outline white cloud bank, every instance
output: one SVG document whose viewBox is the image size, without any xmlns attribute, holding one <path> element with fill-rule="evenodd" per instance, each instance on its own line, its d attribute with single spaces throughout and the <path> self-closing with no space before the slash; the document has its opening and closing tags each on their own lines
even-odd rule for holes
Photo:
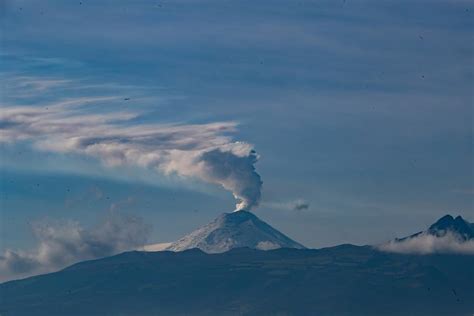
<svg viewBox="0 0 474 316">
<path fill-rule="evenodd" d="M 6 250 L 0 257 L 0 282 L 54 271 L 79 261 L 103 257 L 142 247 L 146 244 L 151 228 L 140 218 L 116 212 L 110 212 L 105 220 L 99 225 L 92 229 L 84 229 L 79 223 L 72 221 L 36 222 L 31 226 L 38 243 L 37 249 L 30 251 L 24 251 Z"/>
<path fill-rule="evenodd" d="M 62 100 L 39 106 L 11 106 L 4 104 L 0 115 L 0 143 L 30 142 L 35 149 L 49 152 L 85 155 L 97 158 L 108 166 L 130 165 L 151 169 L 164 174 L 175 174 L 179 176 L 196 178 L 208 183 L 220 185 L 233 194 L 237 201 L 236 210 L 245 209 L 249 210 L 258 205 L 261 195 L 262 180 L 254 167 L 259 157 L 250 144 L 242 142 L 234 142 L 228 134 L 236 131 L 237 122 L 216 122 L 204 124 L 165 124 L 161 123 L 151 124 L 139 124 L 135 119 L 142 114 L 137 112 L 95 111 L 95 115 L 87 111 L 88 106 L 100 104 L 105 101 L 123 100 L 117 97 L 81 97 L 76 99 Z M 50 85 L 42 85 L 40 91 L 48 89 Z M 18 86 L 23 83 L 19 79 Z"/>
<path fill-rule="evenodd" d="M 378 246 L 377 248 L 382 251 L 409 254 L 420 254 L 422 255 L 440 253 L 467 254 L 474 254 L 474 240 L 462 240 L 458 235 L 448 232 L 442 236 L 436 236 L 424 232 L 412 237 L 400 240 L 395 240 Z"/>
</svg>

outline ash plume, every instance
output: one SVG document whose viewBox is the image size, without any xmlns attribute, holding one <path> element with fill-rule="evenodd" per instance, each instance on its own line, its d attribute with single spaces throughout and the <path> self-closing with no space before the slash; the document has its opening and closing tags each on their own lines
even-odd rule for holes
<svg viewBox="0 0 474 316">
<path fill-rule="evenodd" d="M 262 182 L 260 176 L 255 170 L 254 164 L 258 161 L 258 156 L 254 150 L 247 151 L 243 151 L 244 155 L 239 155 L 233 152 L 225 152 L 218 149 L 204 153 L 199 160 L 204 163 L 204 171 L 203 176 L 207 181 L 220 184 L 226 189 L 232 192 L 237 201 L 236 210 L 249 210 L 257 206 L 261 196 L 261 190 Z"/>
<path fill-rule="evenodd" d="M 108 166 L 128 165 L 151 169 L 163 174 L 175 174 L 181 177 L 196 178 L 208 183 L 219 185 L 233 194 L 237 201 L 236 210 L 246 209 L 250 210 L 258 205 L 261 194 L 262 181 L 255 168 L 258 156 L 252 146 L 247 143 L 233 141 L 229 134 L 237 130 L 237 122 L 217 122 L 202 124 L 167 123 L 143 124 L 136 123 L 135 119 L 144 113 L 111 111 L 98 114 L 91 114 L 86 107 L 97 102 L 113 105 L 121 97 L 81 97 L 76 99 L 60 100 L 39 106 L 14 106 L 2 105 L 0 116 L 0 143 L 10 143 L 27 142 L 38 150 L 59 153 L 84 155 L 94 157 Z"/>
</svg>

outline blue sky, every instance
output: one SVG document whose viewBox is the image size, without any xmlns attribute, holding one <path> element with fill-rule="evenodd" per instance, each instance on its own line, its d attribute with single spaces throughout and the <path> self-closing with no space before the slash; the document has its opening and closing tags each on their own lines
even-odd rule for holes
<svg viewBox="0 0 474 316">
<path fill-rule="evenodd" d="M 4 1 L 2 5 L 1 59 L 2 107 L 44 109 L 66 101 L 76 102 L 79 108 L 58 108 L 55 117 L 37 116 L 46 125 L 80 117 L 89 117 L 86 129 L 108 134 L 110 124 L 91 120 L 125 112 L 134 116 L 116 126 L 114 137 L 123 129 L 178 126 L 180 135 L 193 136 L 192 146 L 206 146 L 213 141 L 224 147 L 239 141 L 255 149 L 260 157 L 255 167 L 263 182 L 260 206 L 253 209 L 257 215 L 310 248 L 344 243 L 373 244 L 420 230 L 447 212 L 473 220 L 473 114 L 473 1 L 142 1 Z M 65 150 L 57 139 L 71 134 L 47 134 L 19 137 L 10 135 L 1 146 L 1 249 L 28 249 L 36 245 L 30 223 L 47 218 L 74 220 L 89 228 L 112 209 L 134 214 L 153 225 L 150 242 L 171 241 L 220 214 L 234 210 L 234 197 L 213 177 L 189 169 L 168 173 L 135 162 L 112 165 L 101 152 L 92 154 L 77 147 Z M 293 210 L 296 201 L 307 201 L 309 209 Z M 214 124 L 228 124 L 224 131 L 207 131 Z M 20 131 L 5 123 L 2 128 L 14 134 Z"/>
</svg>

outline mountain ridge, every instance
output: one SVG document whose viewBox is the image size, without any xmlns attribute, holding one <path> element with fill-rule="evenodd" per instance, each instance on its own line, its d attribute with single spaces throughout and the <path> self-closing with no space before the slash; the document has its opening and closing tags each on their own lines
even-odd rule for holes
<svg viewBox="0 0 474 316">
<path fill-rule="evenodd" d="M 467 315 L 474 309 L 474 272 L 471 268 L 474 264 L 474 256 L 449 255 L 419 256 L 384 253 L 367 246 L 343 245 L 321 249 L 300 249 L 284 248 L 267 251 L 245 248 L 235 248 L 225 253 L 208 254 L 197 248 L 179 252 L 166 251 L 154 252 L 131 251 L 105 258 L 81 262 L 58 272 L 0 284 L 0 313 L 6 315 L 70 316 L 97 315 L 167 315 L 340 315 L 389 316 L 408 315 L 420 316 Z"/>
</svg>

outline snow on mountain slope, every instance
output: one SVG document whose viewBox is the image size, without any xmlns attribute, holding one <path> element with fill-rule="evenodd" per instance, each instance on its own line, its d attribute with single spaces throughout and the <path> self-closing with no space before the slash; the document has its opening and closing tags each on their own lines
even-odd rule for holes
<svg viewBox="0 0 474 316">
<path fill-rule="evenodd" d="M 250 212 L 243 210 L 231 213 L 224 213 L 208 224 L 199 228 L 170 245 L 166 250 L 181 251 L 194 248 L 198 248 L 208 253 L 222 253 L 234 248 L 246 247 L 263 250 L 267 250 L 279 248 L 293 248 L 304 249 L 304 246 L 294 241 L 269 225 Z"/>
</svg>

